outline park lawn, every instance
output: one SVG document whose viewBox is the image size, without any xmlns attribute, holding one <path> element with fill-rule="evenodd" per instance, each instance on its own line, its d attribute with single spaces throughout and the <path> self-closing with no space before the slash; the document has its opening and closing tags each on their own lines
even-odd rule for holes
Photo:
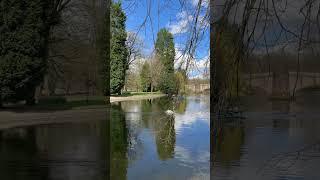
<svg viewBox="0 0 320 180">
<path fill-rule="evenodd" d="M 163 94 L 162 92 L 158 91 L 156 92 L 125 92 L 120 95 L 114 94 L 110 95 L 113 97 L 126 97 L 135 96 L 150 95 L 154 95 Z"/>
</svg>

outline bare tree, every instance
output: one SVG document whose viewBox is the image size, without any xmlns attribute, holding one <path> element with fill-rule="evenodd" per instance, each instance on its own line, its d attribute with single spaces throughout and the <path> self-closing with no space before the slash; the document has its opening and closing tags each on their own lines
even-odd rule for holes
<svg viewBox="0 0 320 180">
<path fill-rule="evenodd" d="M 214 87 L 222 87 L 226 89 L 219 89 L 223 92 L 229 88 L 221 85 L 218 83 L 229 77 L 219 77 L 218 72 L 223 64 L 220 63 L 221 57 L 221 51 L 220 36 L 225 31 L 225 27 L 229 24 L 235 24 L 239 27 L 239 31 L 241 38 L 235 44 L 238 48 L 231 52 L 234 57 L 234 67 L 239 75 L 239 64 L 243 63 L 246 64 L 248 57 L 254 54 L 268 54 L 280 49 L 295 54 L 296 60 L 296 68 L 297 74 L 295 86 L 299 77 L 300 67 L 300 61 L 302 54 L 304 54 L 310 49 L 319 51 L 319 37 L 320 27 L 319 29 L 320 1 L 314 0 L 299 1 L 293 0 L 281 0 L 277 1 L 273 0 L 210 0 L 210 10 L 211 40 L 211 50 L 213 54 L 211 57 L 211 69 Z M 220 94 L 217 89 L 213 88 L 212 96 L 219 97 L 214 101 L 217 106 L 223 101 L 225 96 Z M 294 97 L 296 88 L 293 88 L 292 97 Z M 240 74 L 237 79 L 239 82 Z"/>
<path fill-rule="evenodd" d="M 126 43 L 128 50 L 128 59 L 127 64 L 128 68 L 137 58 L 141 58 L 142 54 L 142 50 L 144 46 L 143 42 L 135 32 L 128 32 L 127 34 L 127 38 Z"/>
<path fill-rule="evenodd" d="M 45 90 L 50 86 L 55 87 L 55 85 L 49 85 L 46 82 L 65 84 L 65 89 L 68 93 L 73 89 L 81 89 L 81 81 L 91 81 L 90 86 L 95 87 L 95 91 L 97 90 L 99 83 L 100 76 L 99 74 L 101 62 L 100 61 L 102 55 L 101 50 L 102 45 L 103 36 L 102 34 L 105 28 L 105 14 L 107 10 L 107 5 L 108 1 L 100 0 L 56 0 L 56 8 L 52 13 L 56 15 L 59 19 L 56 25 L 51 28 L 49 43 L 48 72 L 45 81 Z M 82 90 L 86 91 L 87 87 L 83 86 Z M 83 72 L 87 73 L 85 78 Z M 51 79 L 49 82 L 48 78 Z"/>
<path fill-rule="evenodd" d="M 152 56 L 150 64 L 151 70 L 151 92 L 153 92 L 154 91 L 156 87 L 158 87 L 160 80 L 161 74 L 163 70 L 163 65 L 156 56 Z"/>
</svg>

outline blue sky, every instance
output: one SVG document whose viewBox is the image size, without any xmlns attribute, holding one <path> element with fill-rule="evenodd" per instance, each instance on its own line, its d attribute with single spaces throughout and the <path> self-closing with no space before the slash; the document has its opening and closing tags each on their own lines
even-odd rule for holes
<svg viewBox="0 0 320 180">
<path fill-rule="evenodd" d="M 193 19 L 193 13 L 199 0 L 122 0 L 122 7 L 127 16 L 126 27 L 128 32 L 139 32 L 139 36 L 144 42 L 144 55 L 150 55 L 153 50 L 155 41 L 157 37 L 157 32 L 162 28 L 167 28 L 170 32 L 174 34 L 174 39 L 176 47 L 176 53 L 177 57 L 181 57 L 181 53 L 178 49 L 184 48 L 188 38 L 190 35 L 190 25 Z M 208 58 L 209 46 L 209 29 L 203 30 L 204 34 L 196 50 L 194 61 L 197 62 L 197 67 L 190 71 L 190 77 L 193 77 L 201 75 L 203 71 L 204 61 Z M 204 16 L 207 8 L 207 4 L 203 2 L 202 10 L 199 16 Z M 140 28 L 144 21 L 145 21 L 145 25 L 141 28 Z M 185 1 L 185 5 L 180 3 Z M 183 60 L 180 58 L 177 62 Z"/>
</svg>

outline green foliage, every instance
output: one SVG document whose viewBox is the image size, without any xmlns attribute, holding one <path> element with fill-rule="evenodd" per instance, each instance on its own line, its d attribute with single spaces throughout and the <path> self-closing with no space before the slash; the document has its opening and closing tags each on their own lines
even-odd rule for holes
<svg viewBox="0 0 320 180">
<path fill-rule="evenodd" d="M 47 65 L 45 57 L 46 53 L 46 41 L 47 35 L 46 22 L 46 9 L 49 2 L 42 0 L 7 0 L 0 3 L 0 35 L 0 86 L 0 92 L 2 101 L 9 102 L 15 102 L 21 100 L 26 100 L 30 104 L 34 102 L 34 95 L 36 86 L 42 81 Z"/>
<path fill-rule="evenodd" d="M 157 153 L 160 160 L 167 160 L 173 158 L 174 154 L 174 151 L 176 143 L 176 139 L 174 121 L 175 123 L 174 117 L 170 117 L 160 121 L 156 121 L 156 138 L 155 138 L 157 149 Z"/>
<path fill-rule="evenodd" d="M 126 40 L 127 36 L 125 28 L 126 16 L 121 7 L 121 3 L 112 3 L 111 8 L 111 44 L 110 61 L 111 59 L 110 66 L 110 90 L 112 94 L 116 93 L 120 94 L 123 87 L 125 83 L 125 74 L 127 67 L 127 61 L 128 51 L 126 45 Z"/>
<path fill-rule="evenodd" d="M 175 50 L 174 45 L 173 36 L 169 31 L 165 29 L 161 29 L 158 33 L 157 36 L 157 40 L 155 46 L 156 50 L 156 54 L 158 58 L 163 65 L 163 70 L 161 74 L 160 82 L 159 87 L 161 91 L 167 94 L 173 94 L 175 90 L 174 69 Z"/>
<path fill-rule="evenodd" d="M 151 89 L 151 75 L 150 66 L 148 62 L 145 62 L 142 67 L 140 74 L 141 85 L 143 93 L 144 92 L 149 92 Z"/>
<path fill-rule="evenodd" d="M 44 97 L 40 98 L 38 103 L 41 104 L 65 104 L 67 101 L 65 97 L 63 96 L 53 96 L 51 97 Z"/>
<path fill-rule="evenodd" d="M 180 70 L 176 72 L 175 73 L 175 89 L 176 87 L 175 92 L 177 94 L 184 94 L 186 93 L 185 88 L 185 87 L 187 83 L 187 76 L 185 71 L 184 70 Z"/>
<path fill-rule="evenodd" d="M 101 72 L 102 89 L 103 93 L 105 96 L 109 96 L 110 94 L 110 35 L 111 37 L 110 30 L 110 3 L 111 2 L 107 1 L 109 4 L 107 5 L 107 9 L 105 15 L 104 21 L 102 29 L 102 33 L 100 35 L 99 39 L 98 39 L 100 51 L 101 65 L 100 74 Z"/>
</svg>

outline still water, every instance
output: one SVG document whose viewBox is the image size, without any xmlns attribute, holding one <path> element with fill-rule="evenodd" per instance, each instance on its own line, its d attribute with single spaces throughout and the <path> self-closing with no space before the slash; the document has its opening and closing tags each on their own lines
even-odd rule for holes
<svg viewBox="0 0 320 180">
<path fill-rule="evenodd" d="M 243 180 L 252 179 L 264 179 L 268 180 L 277 179 L 303 179 L 311 180 L 320 179 L 320 91 L 299 93 L 295 102 L 279 101 L 271 101 L 264 97 L 246 97 L 242 99 L 242 106 L 245 110 L 245 119 L 227 119 L 216 122 L 212 132 L 212 150 L 211 179 L 215 179 L 234 180 L 239 179 Z"/>
<path fill-rule="evenodd" d="M 106 170 L 107 164 L 106 151 L 106 146 L 107 138 L 106 134 L 107 130 L 106 121 L 96 121 L 92 118 L 89 122 L 84 122 L 44 125 L 40 125 L 0 130 L 0 179 L 7 180 L 75 180 L 105 180 L 107 176 Z"/>
<path fill-rule="evenodd" d="M 103 109 L 99 111 L 105 112 L 106 117 L 101 117 L 91 110 L 79 111 L 43 113 L 24 113 L 12 114 L 20 117 L 16 125 L 12 119 L 4 119 L 3 113 L 1 114 L 0 133 L 0 179 L 9 180 L 121 180 L 131 179 L 135 180 L 152 179 L 156 180 L 185 179 L 209 179 L 210 163 L 209 96 L 199 96 L 178 100 L 163 98 L 148 100 L 123 102 L 113 104 L 110 111 Z M 165 110 L 172 110 L 176 113 L 173 117 L 165 114 Z M 32 122 L 31 118 L 37 121 L 28 125 L 21 125 L 20 121 Z M 61 115 L 65 118 L 47 123 L 51 119 Z M 15 128 L 9 128 L 8 123 Z"/>
<path fill-rule="evenodd" d="M 46 124 L 45 123 L 11 128 L 0 128 L 0 178 L 7 180 L 50 180 L 97 180 L 101 179 L 124 180 L 134 180 L 207 179 L 258 179 L 320 179 L 320 91 L 304 93 L 299 93 L 296 102 L 278 101 L 271 101 L 264 97 L 255 96 L 242 98 L 241 103 L 245 118 L 215 119 L 211 117 L 214 122 L 211 139 L 211 157 L 210 153 L 210 105 L 208 96 L 197 96 L 179 100 L 164 98 L 149 100 L 121 102 L 113 104 L 107 116 L 102 118 L 88 116 L 87 120 Z M 166 115 L 165 110 L 172 110 L 176 113 L 174 117 Z"/>
<path fill-rule="evenodd" d="M 173 100 L 166 98 L 162 98 L 150 100 L 121 102 L 112 107 L 111 136 L 111 179 L 127 180 L 175 180 L 179 179 L 183 180 L 192 179 L 210 179 L 210 125 L 209 114 L 210 105 L 208 96 L 199 96 L 197 97 L 191 97 L 181 100 Z M 173 110 L 175 114 L 174 118 L 165 114 L 165 110 Z"/>
</svg>

